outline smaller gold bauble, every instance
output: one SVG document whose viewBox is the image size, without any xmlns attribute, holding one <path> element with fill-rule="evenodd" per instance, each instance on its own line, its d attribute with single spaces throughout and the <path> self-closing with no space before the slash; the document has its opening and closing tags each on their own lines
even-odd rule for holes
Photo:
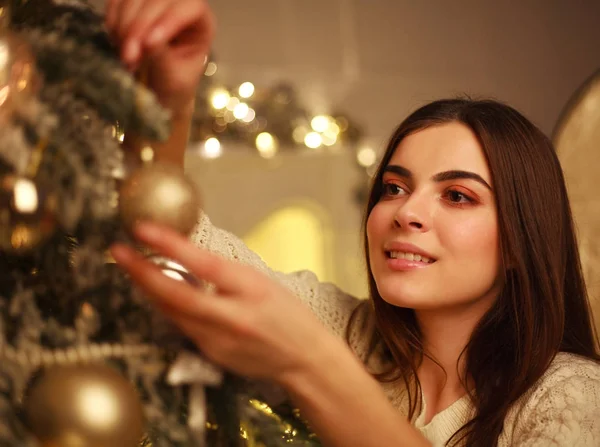
<svg viewBox="0 0 600 447">
<path fill-rule="evenodd" d="M 132 233 L 136 224 L 142 221 L 149 221 L 167 226 L 183 235 L 189 235 L 198 222 L 201 206 L 200 197 L 196 185 L 186 177 L 181 168 L 173 165 L 161 163 L 152 163 L 143 166 L 132 173 L 123 183 L 120 191 L 119 206 L 122 223 L 127 231 Z"/>
<path fill-rule="evenodd" d="M 0 177 L 0 249 L 15 253 L 25 253 L 35 249 L 38 245 L 54 233 L 57 226 L 57 201 L 54 195 L 41 191 L 34 181 L 28 178 L 12 174 Z"/>
<path fill-rule="evenodd" d="M 33 384 L 24 401 L 24 411 L 29 428 L 43 447 L 138 447 L 143 435 L 144 423 L 142 407 L 135 389 L 124 377 L 107 365 L 82 365 L 58 366 L 48 370 Z"/>
</svg>

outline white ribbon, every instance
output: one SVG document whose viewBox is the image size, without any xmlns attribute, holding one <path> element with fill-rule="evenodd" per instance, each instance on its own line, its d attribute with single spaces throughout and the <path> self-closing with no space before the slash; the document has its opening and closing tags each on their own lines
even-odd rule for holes
<svg viewBox="0 0 600 447">
<path fill-rule="evenodd" d="M 187 385 L 191 386 L 189 397 L 188 412 L 188 425 L 194 437 L 200 446 L 205 446 L 206 441 L 205 430 L 206 432 L 207 414 L 206 405 L 205 386 L 217 386 L 221 384 L 223 380 L 223 374 L 220 369 L 197 354 L 185 351 L 178 355 L 173 364 L 168 371 L 166 380 L 168 384 L 174 386 Z"/>
</svg>

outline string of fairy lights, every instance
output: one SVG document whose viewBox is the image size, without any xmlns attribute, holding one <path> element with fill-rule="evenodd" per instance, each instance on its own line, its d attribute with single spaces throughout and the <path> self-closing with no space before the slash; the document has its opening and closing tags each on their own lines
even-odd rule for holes
<svg viewBox="0 0 600 447">
<path fill-rule="evenodd" d="M 349 149 L 354 151 L 357 164 L 369 172 L 377 160 L 377 154 L 375 150 L 362 142 L 362 132 L 358 126 L 342 113 L 323 114 L 312 115 L 298 101 L 293 87 L 283 82 L 264 89 L 257 88 L 254 83 L 247 81 L 233 87 L 223 85 L 217 80 L 218 64 L 212 59 L 207 65 L 199 88 L 194 123 L 191 134 L 190 149 L 206 159 L 220 158 L 232 142 L 236 147 L 253 148 L 260 157 L 271 159 L 283 151 L 292 150 L 319 151 Z"/>
</svg>

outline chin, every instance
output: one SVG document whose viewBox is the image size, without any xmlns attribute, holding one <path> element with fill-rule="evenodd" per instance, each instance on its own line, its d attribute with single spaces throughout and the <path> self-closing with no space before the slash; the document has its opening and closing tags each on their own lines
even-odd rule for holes
<svg viewBox="0 0 600 447">
<path fill-rule="evenodd" d="M 396 307 L 401 308 L 411 309 L 417 311 L 434 310 L 440 308 L 440 304 L 435 302 L 431 302 L 426 300 L 422 300 L 417 298 L 409 298 L 403 297 L 402 299 L 398 299 L 398 297 L 392 297 L 392 299 L 388 299 L 382 296 L 383 300 L 387 303 L 391 305 Z"/>
<path fill-rule="evenodd" d="M 421 311 L 462 312 L 469 309 L 479 309 L 485 312 L 492 304 L 499 292 L 495 289 L 465 291 L 461 294 L 449 295 L 447 291 L 453 288 L 448 285 L 442 288 L 437 287 L 433 284 L 421 281 L 414 283 L 407 281 L 395 281 L 388 278 L 378 283 L 378 291 L 383 301 L 393 306 Z"/>
<path fill-rule="evenodd" d="M 414 309 L 415 310 L 428 310 L 440 307 L 440 300 L 433 298 L 438 294 L 432 291 L 426 291 L 421 287 L 415 288 L 411 287 L 407 284 L 397 285 L 399 284 L 386 284 L 385 283 L 378 286 L 378 291 L 382 299 L 389 304 L 397 307 Z"/>
</svg>

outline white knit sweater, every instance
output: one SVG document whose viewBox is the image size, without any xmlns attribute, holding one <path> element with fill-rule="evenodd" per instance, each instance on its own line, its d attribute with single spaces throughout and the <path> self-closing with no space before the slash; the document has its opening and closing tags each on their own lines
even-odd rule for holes
<svg viewBox="0 0 600 447">
<path fill-rule="evenodd" d="M 589 360 L 568 353 L 559 353 L 542 378 L 513 407 L 505 419 L 504 428 L 498 443 L 498 447 L 600 447 L 600 366 Z M 322 323 L 338 336 L 343 337 L 352 311 L 360 301 L 346 294 L 333 285 L 319 282 L 314 274 L 307 272 L 284 274 L 273 271 L 237 237 L 212 225 L 207 217 L 203 215 L 193 237 L 195 243 L 223 256 L 252 266 L 284 284 L 309 306 Z M 473 409 L 469 398 L 465 396 L 434 416 L 428 424 L 423 424 L 426 402 L 422 402 L 421 411 L 413 423 L 434 446 L 443 446 L 452 435 L 472 417 Z M 390 400 L 400 412 L 406 413 L 405 390 L 397 385 L 383 383 L 382 387 Z M 360 352 L 362 346 L 352 346 Z"/>
</svg>

